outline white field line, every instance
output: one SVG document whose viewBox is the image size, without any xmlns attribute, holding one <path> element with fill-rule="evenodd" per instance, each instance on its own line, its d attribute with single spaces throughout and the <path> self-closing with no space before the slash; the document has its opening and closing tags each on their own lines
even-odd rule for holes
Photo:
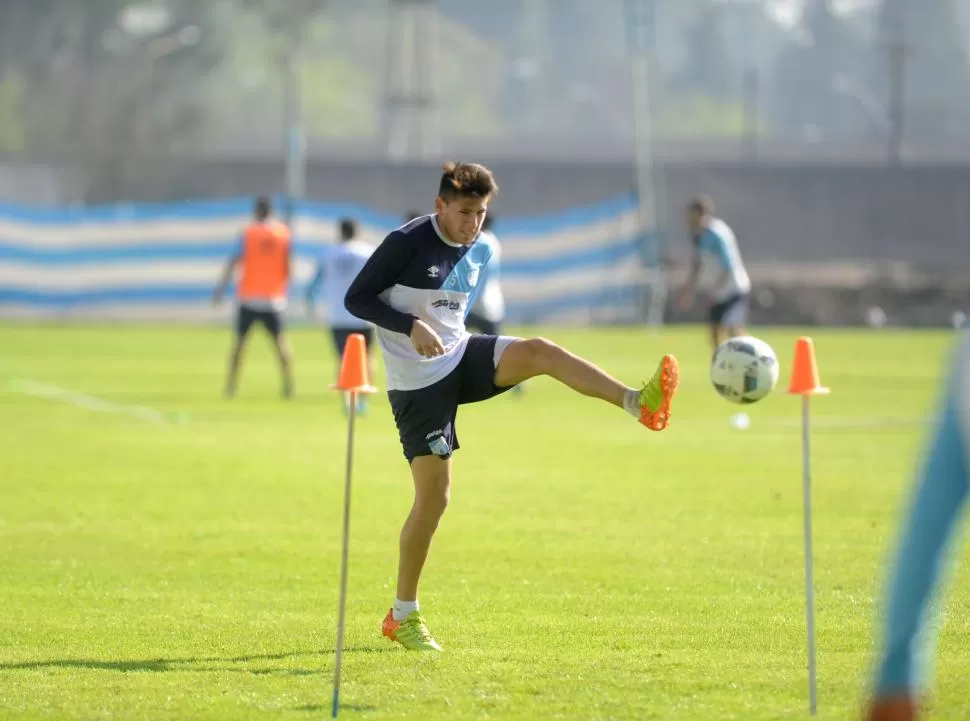
<svg viewBox="0 0 970 721">
<path fill-rule="evenodd" d="M 818 416 L 810 419 L 811 429 L 842 429 L 851 430 L 905 428 L 914 428 L 928 425 L 932 419 L 913 417 L 854 417 Z M 759 417 L 748 413 L 750 424 L 747 430 L 759 430 L 783 428 L 801 428 L 801 418 L 796 416 L 788 417 Z M 734 414 L 726 414 L 717 418 L 693 419 L 681 420 L 684 425 L 730 425 Z M 736 414 L 745 413 L 742 409 Z"/>
<path fill-rule="evenodd" d="M 87 410 L 112 414 L 126 415 L 142 421 L 159 424 L 166 424 L 181 419 L 177 414 L 167 414 L 146 406 L 122 404 L 88 395 L 71 391 L 57 386 L 26 380 L 15 380 L 10 383 L 13 390 L 32 396 L 60 402 Z"/>
</svg>

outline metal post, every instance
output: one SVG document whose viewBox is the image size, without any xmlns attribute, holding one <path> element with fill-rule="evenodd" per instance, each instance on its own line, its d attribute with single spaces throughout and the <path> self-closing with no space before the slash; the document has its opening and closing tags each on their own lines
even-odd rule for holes
<svg viewBox="0 0 970 721">
<path fill-rule="evenodd" d="M 286 203 L 284 214 L 285 223 L 292 226 L 295 219 L 297 204 L 305 196 L 306 164 L 306 153 L 302 103 L 302 75 L 301 70 L 302 28 L 305 20 L 302 3 L 291 1 L 286 4 L 285 33 L 282 64 L 283 82 L 283 120 L 284 124 Z"/>
<path fill-rule="evenodd" d="M 810 399 L 808 395 L 803 395 L 802 402 L 803 482 L 804 547 L 805 563 L 806 611 L 807 627 L 809 686 L 809 702 L 811 715 L 816 715 L 817 709 L 816 648 L 815 641 L 814 593 L 812 535 L 811 472 L 810 449 L 810 416 L 809 411 Z"/>
<path fill-rule="evenodd" d="M 339 697 L 346 616 L 346 602 L 348 579 L 349 555 L 349 534 L 351 501 L 353 449 L 357 401 L 358 393 L 350 390 L 350 399 L 345 477 L 341 568 L 337 636 L 335 655 L 335 670 L 332 700 L 332 717 L 337 718 L 339 710 Z"/>
</svg>

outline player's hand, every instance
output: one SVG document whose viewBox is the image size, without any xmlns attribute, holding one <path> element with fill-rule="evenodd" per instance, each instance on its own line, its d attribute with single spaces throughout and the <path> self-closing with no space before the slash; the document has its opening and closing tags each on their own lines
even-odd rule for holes
<svg viewBox="0 0 970 721">
<path fill-rule="evenodd" d="M 691 308 L 694 302 L 693 292 L 687 290 L 680 294 L 677 300 L 677 307 L 681 310 L 687 310 Z"/>
<path fill-rule="evenodd" d="M 429 358 L 440 356 L 444 353 L 444 347 L 440 338 L 436 332 L 424 322 L 416 318 L 413 323 L 410 338 L 412 344 L 418 354 L 424 357 Z"/>
</svg>

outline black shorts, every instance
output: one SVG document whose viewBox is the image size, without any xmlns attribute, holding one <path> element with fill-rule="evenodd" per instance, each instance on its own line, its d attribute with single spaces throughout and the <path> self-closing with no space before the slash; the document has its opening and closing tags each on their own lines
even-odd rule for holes
<svg viewBox="0 0 970 721">
<path fill-rule="evenodd" d="M 274 338 L 280 336 L 284 329 L 283 315 L 281 311 L 271 310 L 257 310 L 241 305 L 238 310 L 236 324 L 236 333 L 243 338 L 249 331 L 254 322 L 260 322 Z"/>
<path fill-rule="evenodd" d="M 496 336 L 501 335 L 501 323 L 494 321 L 490 321 L 472 310 L 467 317 L 465 322 L 466 328 L 474 329 L 483 334 Z"/>
<path fill-rule="evenodd" d="M 331 334 L 338 357 L 342 357 L 348 340 L 351 335 L 356 333 L 364 336 L 367 351 L 370 353 L 374 338 L 374 332 L 372 327 L 364 328 L 360 329 L 356 328 L 344 328 L 332 327 Z"/>
<path fill-rule="evenodd" d="M 749 298 L 748 294 L 735 294 L 719 303 L 712 305 L 709 310 L 709 320 L 711 325 L 716 326 L 724 325 L 733 326 L 743 326 L 746 320 Z"/>
<path fill-rule="evenodd" d="M 496 336 L 472 335 L 469 339 L 463 356 L 457 367 L 446 377 L 427 387 L 410 391 L 389 390 L 388 396 L 405 456 L 409 463 L 417 456 L 432 455 L 447 458 L 460 447 L 455 425 L 458 406 L 486 400 L 509 390 L 512 386 L 499 387 L 494 384 L 496 365 L 495 360 Z"/>
</svg>

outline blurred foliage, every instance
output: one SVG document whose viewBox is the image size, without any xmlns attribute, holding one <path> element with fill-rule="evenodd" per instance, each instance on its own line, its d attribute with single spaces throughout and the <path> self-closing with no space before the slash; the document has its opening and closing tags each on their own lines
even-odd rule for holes
<svg viewBox="0 0 970 721">
<path fill-rule="evenodd" d="M 387 0 L 4 0 L 0 5 L 0 151 L 61 158 L 85 170 L 95 196 L 99 186 L 123 186 L 149 163 L 160 177 L 167 166 L 201 151 L 278 151 L 284 135 L 284 57 L 295 52 L 301 61 L 301 96 L 307 132 L 311 140 L 378 139 L 383 121 L 388 29 Z M 805 0 L 802 16 L 780 21 L 770 1 L 657 0 L 657 27 L 652 58 L 657 87 L 654 127 L 662 136 L 729 137 L 744 133 L 744 74 L 755 69 L 760 80 L 757 111 L 761 131 L 790 137 L 851 138 L 871 136 L 874 126 L 886 124 L 890 91 L 888 46 L 899 18 L 908 43 L 905 74 L 906 124 L 910 138 L 967 136 L 970 121 L 969 4 L 956 0 L 894 0 L 847 15 L 827 0 Z M 442 127 L 451 136 L 593 139 L 627 143 L 633 132 L 624 0 L 492 0 L 488 3 L 437 0 Z"/>
</svg>

